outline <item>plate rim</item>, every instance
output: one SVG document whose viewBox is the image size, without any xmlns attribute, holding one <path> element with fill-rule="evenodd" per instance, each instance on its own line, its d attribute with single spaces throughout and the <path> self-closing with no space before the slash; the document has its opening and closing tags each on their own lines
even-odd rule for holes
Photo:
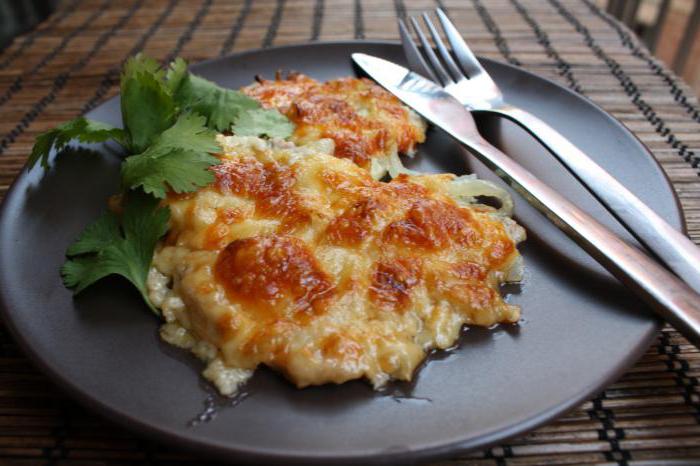
<svg viewBox="0 0 700 466">
<path fill-rule="evenodd" d="M 414 450 L 409 447 L 404 450 L 363 450 L 355 454 L 346 454 L 342 456 L 323 454 L 319 455 L 299 454 L 293 451 L 280 451 L 273 453 L 257 449 L 233 448 L 217 441 L 200 441 L 158 424 L 142 421 L 104 403 L 55 370 L 36 352 L 14 324 L 2 280 L 3 274 L 0 270 L 0 314 L 13 339 L 32 363 L 65 393 L 71 398 L 107 420 L 162 444 L 165 441 L 177 441 L 177 448 L 222 459 L 259 463 L 274 461 L 289 464 L 326 464 L 330 461 L 340 464 L 385 464 L 404 460 L 417 461 L 445 458 L 478 448 L 484 449 L 534 429 L 564 414 L 613 382 L 629 368 L 647 349 L 662 326 L 662 322 L 656 318 L 635 349 L 619 360 L 607 371 L 606 375 L 585 386 L 565 402 L 551 407 L 503 429 L 496 429 L 471 438 L 439 444 Z M 546 77 L 501 61 L 479 56 L 479 60 L 485 60 L 526 75 L 531 79 L 542 80 L 593 107 L 611 123 L 633 138 L 661 176 L 673 198 L 679 218 L 680 230 L 687 235 L 687 224 L 679 198 L 668 175 L 651 152 L 637 136 L 620 121 L 586 96 L 578 93 Z M 296 43 L 244 50 L 190 64 L 193 69 L 224 60 L 287 49 L 332 46 L 391 46 L 400 47 L 400 42 L 393 40 L 361 40 L 355 39 Z M 0 239 L 11 220 L 7 220 L 9 200 L 17 196 L 19 180 L 28 175 L 26 164 L 13 181 L 0 206 Z M 102 102 L 100 106 L 120 96 L 119 94 Z"/>
</svg>

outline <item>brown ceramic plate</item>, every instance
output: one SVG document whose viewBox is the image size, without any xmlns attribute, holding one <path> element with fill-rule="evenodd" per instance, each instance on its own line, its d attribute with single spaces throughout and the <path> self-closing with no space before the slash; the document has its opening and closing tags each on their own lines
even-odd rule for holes
<svg viewBox="0 0 700 466">
<path fill-rule="evenodd" d="M 536 427 L 580 403 L 623 373 L 645 350 L 660 325 L 641 304 L 565 236 L 516 195 L 516 219 L 527 228 L 529 237 L 522 249 L 528 271 L 522 288 L 512 290 L 511 301 L 522 306 L 524 319 L 519 327 L 466 330 L 457 350 L 432 356 L 417 374 L 414 384 L 394 384 L 384 393 L 375 392 L 363 381 L 298 390 L 270 370 L 260 370 L 246 388 L 249 396 L 234 408 L 215 396 L 199 376 L 201 365 L 190 355 L 158 341 L 158 323 L 131 287 L 118 278 L 105 280 L 75 299 L 62 285 L 58 272 L 67 246 L 104 208 L 108 196 L 118 190 L 119 153 L 108 146 L 98 146 L 104 157 L 60 157 L 50 172 L 23 172 L 6 197 L 0 217 L 0 292 L 5 322 L 32 360 L 73 397 L 114 421 L 176 447 L 186 447 L 207 455 L 230 459 L 282 463 L 359 462 L 363 464 L 442 457 L 485 446 Z M 560 130 L 677 228 L 683 228 L 681 212 L 669 182 L 644 146 L 616 120 L 583 98 L 551 82 L 511 66 L 484 59 L 484 64 L 510 99 Z M 345 42 L 282 47 L 242 53 L 196 65 L 194 71 L 231 88 L 250 83 L 255 75 L 272 76 L 279 69 L 298 70 L 321 80 L 355 74 L 349 54 L 360 51 L 403 63 L 400 46 L 391 43 Z M 560 166 L 521 130 L 497 118 L 479 117 L 485 135 L 557 189 L 616 230 L 625 232 Z M 476 172 L 485 179 L 495 177 L 474 160 L 465 161 L 459 148 L 443 134 L 432 129 L 417 158 L 407 162 L 410 167 L 427 171 Z M 89 114 L 91 118 L 113 123 L 120 122 L 118 101 L 113 99 Z M 205 409 L 206 401 L 216 406 L 214 419 L 192 426 L 190 421 Z"/>
</svg>

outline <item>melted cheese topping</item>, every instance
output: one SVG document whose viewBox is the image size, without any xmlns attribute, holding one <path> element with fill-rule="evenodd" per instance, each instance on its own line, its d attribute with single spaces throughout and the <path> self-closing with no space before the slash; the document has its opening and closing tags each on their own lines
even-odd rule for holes
<svg viewBox="0 0 700 466">
<path fill-rule="evenodd" d="M 327 142 L 304 146 L 234 136 L 222 138 L 222 164 L 215 167 L 216 182 L 198 192 L 169 197 L 172 229 L 156 253 L 149 283 L 152 301 L 161 306 L 168 321 L 162 332 L 165 339 L 203 354 L 212 363 L 205 373 L 224 393 L 230 394 L 260 363 L 277 369 L 299 387 L 365 378 L 378 388 L 390 379 L 409 380 L 430 349 L 452 347 L 464 324 L 487 326 L 518 321 L 520 309 L 503 301 L 498 288 L 519 259 L 515 241 L 522 238 L 522 229 L 494 214 L 493 208 L 477 205 L 460 205 L 449 195 L 455 179 L 453 175 L 400 176 L 389 183 L 374 181 L 366 171 L 347 160 L 329 156 Z"/>
<path fill-rule="evenodd" d="M 333 80 L 322 83 L 302 74 L 292 74 L 286 79 L 262 80 L 241 90 L 245 93 L 259 100 L 264 107 L 277 109 L 295 123 L 296 127 L 292 140 L 298 144 L 304 144 L 324 138 L 332 139 L 335 144 L 334 156 L 347 159 L 366 169 L 371 169 L 375 178 L 381 178 L 391 166 L 396 164 L 398 153 L 413 154 L 417 144 L 425 140 L 425 123 L 393 95 L 367 79 L 347 78 Z"/>
</svg>

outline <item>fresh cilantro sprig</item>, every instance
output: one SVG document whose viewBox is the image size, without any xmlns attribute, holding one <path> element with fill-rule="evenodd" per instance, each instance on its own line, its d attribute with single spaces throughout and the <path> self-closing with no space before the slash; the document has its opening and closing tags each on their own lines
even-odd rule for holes
<svg viewBox="0 0 700 466">
<path fill-rule="evenodd" d="M 263 109 L 258 101 L 238 91 L 224 88 L 210 81 L 189 72 L 185 61 L 180 58 L 173 61 L 166 71 L 154 60 L 140 54 L 127 60 L 121 75 L 121 108 L 123 129 L 81 117 L 63 124 L 38 136 L 28 162 L 30 170 L 39 160 L 44 168 L 48 168 L 49 155 L 52 149 L 60 150 L 72 140 L 83 142 L 102 142 L 113 139 L 126 148 L 129 154 L 136 155 L 146 152 L 165 131 L 173 127 L 182 115 L 197 114 L 204 117 L 204 123 L 209 129 L 242 135 L 287 138 L 293 133 L 294 125 L 275 109 Z M 202 178 L 200 174 L 192 174 L 196 178 Z M 214 140 L 215 133 L 208 133 Z M 193 185 L 195 190 L 202 185 Z M 178 147 L 171 147 L 174 153 Z"/>
<path fill-rule="evenodd" d="M 157 313 L 148 298 L 146 282 L 156 242 L 167 232 L 170 213 L 168 207 L 159 207 L 159 201 L 151 196 L 139 191 L 130 191 L 127 196 L 121 217 L 112 212 L 106 212 L 97 221 L 86 228 L 78 238 L 68 249 L 66 254 L 69 258 L 62 267 L 61 272 L 65 286 L 73 288 L 76 294 L 95 282 L 109 275 L 116 274 L 125 277 L 137 288 L 150 308 Z"/>
<path fill-rule="evenodd" d="M 62 149 L 72 140 L 76 139 L 81 142 L 90 143 L 104 142 L 113 139 L 125 146 L 128 140 L 126 132 L 122 129 L 103 123 L 86 119 L 84 117 L 80 117 L 60 125 L 42 134 L 37 137 L 31 153 L 27 162 L 29 169 L 33 168 L 39 160 L 43 168 L 48 168 L 48 159 L 52 148 L 59 152 Z"/>
<path fill-rule="evenodd" d="M 205 118 L 195 114 L 183 114 L 173 126 L 160 134 L 149 148 L 142 153 L 127 158 L 122 165 L 122 184 L 129 189 L 142 187 L 144 191 L 158 198 L 165 198 L 169 189 L 177 193 L 190 192 L 215 180 L 213 174 L 208 168 L 218 163 L 218 159 L 209 153 L 219 150 L 214 138 L 216 133 L 204 126 Z"/>
<path fill-rule="evenodd" d="M 120 101 L 123 125 L 129 137 L 129 151 L 133 154 L 141 153 L 149 147 L 158 135 L 173 125 L 177 117 L 177 106 L 172 92 L 165 82 L 165 73 L 156 61 L 150 58 L 139 55 L 126 61 L 121 77 L 120 87 L 121 95 Z"/>
<path fill-rule="evenodd" d="M 263 136 L 281 138 L 287 138 L 294 132 L 294 126 L 287 117 L 281 114 L 276 109 L 263 109 L 258 101 L 238 91 L 223 88 L 214 83 L 203 78 L 187 72 L 186 63 L 181 59 L 177 59 L 171 65 L 167 74 L 167 81 L 178 105 L 182 108 L 187 109 L 206 117 L 207 126 L 218 131 L 226 131 L 230 130 L 237 135 L 246 136 Z"/>
<path fill-rule="evenodd" d="M 210 168 L 220 162 L 214 154 L 220 150 L 216 140 L 216 132 L 231 132 L 241 135 L 285 138 L 292 134 L 295 126 L 276 110 L 266 110 L 255 100 L 238 91 L 223 88 L 212 82 L 190 73 L 184 60 L 178 58 L 165 70 L 153 59 L 138 55 L 126 61 L 121 76 L 121 108 L 123 129 L 80 117 L 56 127 L 38 136 L 28 161 L 30 170 L 39 162 L 48 170 L 51 150 L 61 151 L 73 140 L 90 143 L 114 140 L 124 147 L 128 154 L 122 165 L 121 172 L 124 204 L 122 213 L 107 212 L 85 230 L 66 252 L 68 258 L 61 271 L 65 285 L 78 293 L 107 275 L 118 274 L 128 279 L 140 292 L 147 304 L 157 312 L 147 297 L 146 279 L 156 243 L 168 230 L 169 210 L 159 205 L 169 191 L 178 193 L 191 192 L 212 182 L 214 178 Z"/>
<path fill-rule="evenodd" d="M 238 91 L 223 88 L 212 82 L 200 77 L 186 72 L 186 64 L 181 58 L 172 63 L 168 73 L 168 81 L 176 101 L 181 107 L 205 116 L 207 124 L 210 128 L 220 131 L 226 131 L 230 130 L 231 125 L 240 115 L 246 111 L 260 108 L 260 104 L 255 100 Z"/>
</svg>

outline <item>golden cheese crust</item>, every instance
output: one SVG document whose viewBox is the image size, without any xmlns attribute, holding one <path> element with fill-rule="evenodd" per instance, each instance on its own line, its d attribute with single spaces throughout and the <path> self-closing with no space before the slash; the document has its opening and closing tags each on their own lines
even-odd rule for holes
<svg viewBox="0 0 700 466">
<path fill-rule="evenodd" d="M 487 326 L 518 321 L 520 309 L 503 301 L 498 288 L 519 259 L 514 237 L 520 236 L 520 229 L 494 215 L 493 209 L 480 205 L 460 205 L 448 194 L 454 175 L 400 176 L 388 183 L 373 180 L 367 172 L 350 162 L 324 153 L 324 143 L 303 147 L 236 136 L 221 138 L 224 153 L 213 184 L 192 194 L 171 196 L 167 201 L 172 213 L 170 233 L 156 253 L 153 272 L 171 284 L 170 296 L 181 300 L 181 306 L 163 307 L 166 318 L 196 339 L 206 341 L 217 350 L 215 358 L 225 366 L 250 372 L 262 363 L 282 372 L 299 387 L 367 377 L 377 388 L 390 379 L 409 380 L 430 349 L 452 347 L 464 324 Z"/>
<path fill-rule="evenodd" d="M 354 78 L 342 78 L 321 83 L 307 76 L 295 73 L 282 80 L 279 76 L 274 80 L 259 79 L 258 83 L 242 88 L 243 92 L 261 102 L 264 107 L 277 109 L 295 123 L 296 127 L 292 140 L 298 144 L 303 144 L 323 138 L 333 139 L 335 145 L 334 156 L 347 159 L 366 169 L 370 169 L 374 159 L 382 167 L 387 167 L 398 154 L 412 154 L 418 144 L 425 140 L 425 124 L 416 114 L 406 107 L 394 96 L 369 80 Z M 381 177 L 386 171 L 375 169 L 375 177 Z"/>
</svg>

